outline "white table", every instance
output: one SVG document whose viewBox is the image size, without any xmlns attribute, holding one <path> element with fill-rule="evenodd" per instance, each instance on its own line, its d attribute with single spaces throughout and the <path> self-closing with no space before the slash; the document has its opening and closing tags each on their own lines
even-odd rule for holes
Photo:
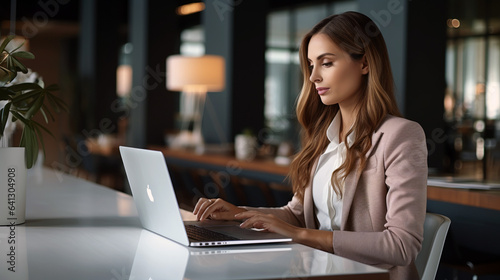
<svg viewBox="0 0 500 280">
<path fill-rule="evenodd" d="M 104 279 L 108 280 L 171 279 L 270 279 L 297 278 L 364 279 L 389 279 L 387 271 L 369 266 L 294 243 L 275 245 L 241 246 L 197 249 L 185 247 L 141 228 L 136 209 L 130 196 L 93 183 L 48 169 L 30 170 L 28 177 L 26 223 L 12 228 L 0 226 L 0 279 Z M 15 272 L 9 271 L 14 263 L 8 263 L 11 253 L 9 241 L 15 239 Z"/>
</svg>

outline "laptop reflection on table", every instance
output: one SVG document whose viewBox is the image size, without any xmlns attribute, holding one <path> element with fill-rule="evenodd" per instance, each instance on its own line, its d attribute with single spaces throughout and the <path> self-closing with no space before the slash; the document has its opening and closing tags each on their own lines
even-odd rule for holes
<svg viewBox="0 0 500 280">
<path fill-rule="evenodd" d="M 151 280 L 166 279 L 179 280 L 184 279 L 184 275 L 189 257 L 189 252 L 188 248 L 173 242 L 167 240 L 160 236 L 145 230 L 142 230 L 136 251 L 129 279 L 153 279 Z"/>
<path fill-rule="evenodd" d="M 274 259 L 278 259 L 282 260 L 290 257 L 290 252 L 292 249 L 293 244 L 280 244 L 261 246 L 243 245 L 245 246 L 211 247 L 199 248 L 187 247 L 171 241 L 151 232 L 146 230 L 142 230 L 136 251 L 129 279 L 150 279 L 154 280 L 163 279 L 176 280 L 187 279 L 221 279 L 225 278 L 232 279 L 244 278 L 245 273 L 253 273 L 255 269 L 255 263 L 269 263 Z M 230 269 L 236 269 L 232 273 Z"/>
</svg>

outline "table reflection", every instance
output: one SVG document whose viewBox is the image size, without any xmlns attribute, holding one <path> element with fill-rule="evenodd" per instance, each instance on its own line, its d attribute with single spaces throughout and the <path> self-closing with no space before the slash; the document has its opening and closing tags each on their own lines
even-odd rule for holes
<svg viewBox="0 0 500 280">
<path fill-rule="evenodd" d="M 146 230 L 142 230 L 129 279 L 238 279 L 265 279 L 274 278 L 278 275 L 282 278 L 304 278 L 313 276 L 330 275 L 342 276 L 357 273 L 378 271 L 376 268 L 367 268 L 363 265 L 322 251 L 312 250 L 304 246 L 293 243 L 235 246 L 196 248 L 185 247 Z"/>
</svg>

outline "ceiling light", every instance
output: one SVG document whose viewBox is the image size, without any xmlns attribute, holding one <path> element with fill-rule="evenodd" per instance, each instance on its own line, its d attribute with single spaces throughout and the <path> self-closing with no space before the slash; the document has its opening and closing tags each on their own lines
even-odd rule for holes
<svg viewBox="0 0 500 280">
<path fill-rule="evenodd" d="M 177 8 L 176 13 L 179 15 L 187 15 L 203 11 L 205 8 L 205 4 L 202 2 L 195 2 L 197 3 L 192 3 L 180 6 Z"/>
</svg>

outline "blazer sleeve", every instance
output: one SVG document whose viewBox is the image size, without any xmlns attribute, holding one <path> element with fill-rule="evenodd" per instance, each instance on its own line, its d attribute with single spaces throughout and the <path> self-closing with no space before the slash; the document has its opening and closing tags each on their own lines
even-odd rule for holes
<svg viewBox="0 0 500 280">
<path fill-rule="evenodd" d="M 379 205 L 380 213 L 369 213 L 370 217 L 380 216 L 382 221 L 378 229 L 375 224 L 373 231 L 360 231 L 355 228 L 338 231 L 334 231 L 333 248 L 335 254 L 365 263 L 387 267 L 409 265 L 416 257 L 421 248 L 421 243 L 423 239 L 423 227 L 426 209 L 427 168 L 427 148 L 425 140 L 425 135 L 419 124 L 406 120 L 388 123 L 377 149 L 383 149 L 375 152 L 382 157 L 383 163 L 383 170 L 376 172 L 384 172 L 380 183 L 369 180 L 365 187 L 372 188 L 379 192 L 386 192 L 385 205 Z M 360 206 L 353 203 L 350 208 Z M 386 212 L 383 211 L 386 206 Z"/>
</svg>

